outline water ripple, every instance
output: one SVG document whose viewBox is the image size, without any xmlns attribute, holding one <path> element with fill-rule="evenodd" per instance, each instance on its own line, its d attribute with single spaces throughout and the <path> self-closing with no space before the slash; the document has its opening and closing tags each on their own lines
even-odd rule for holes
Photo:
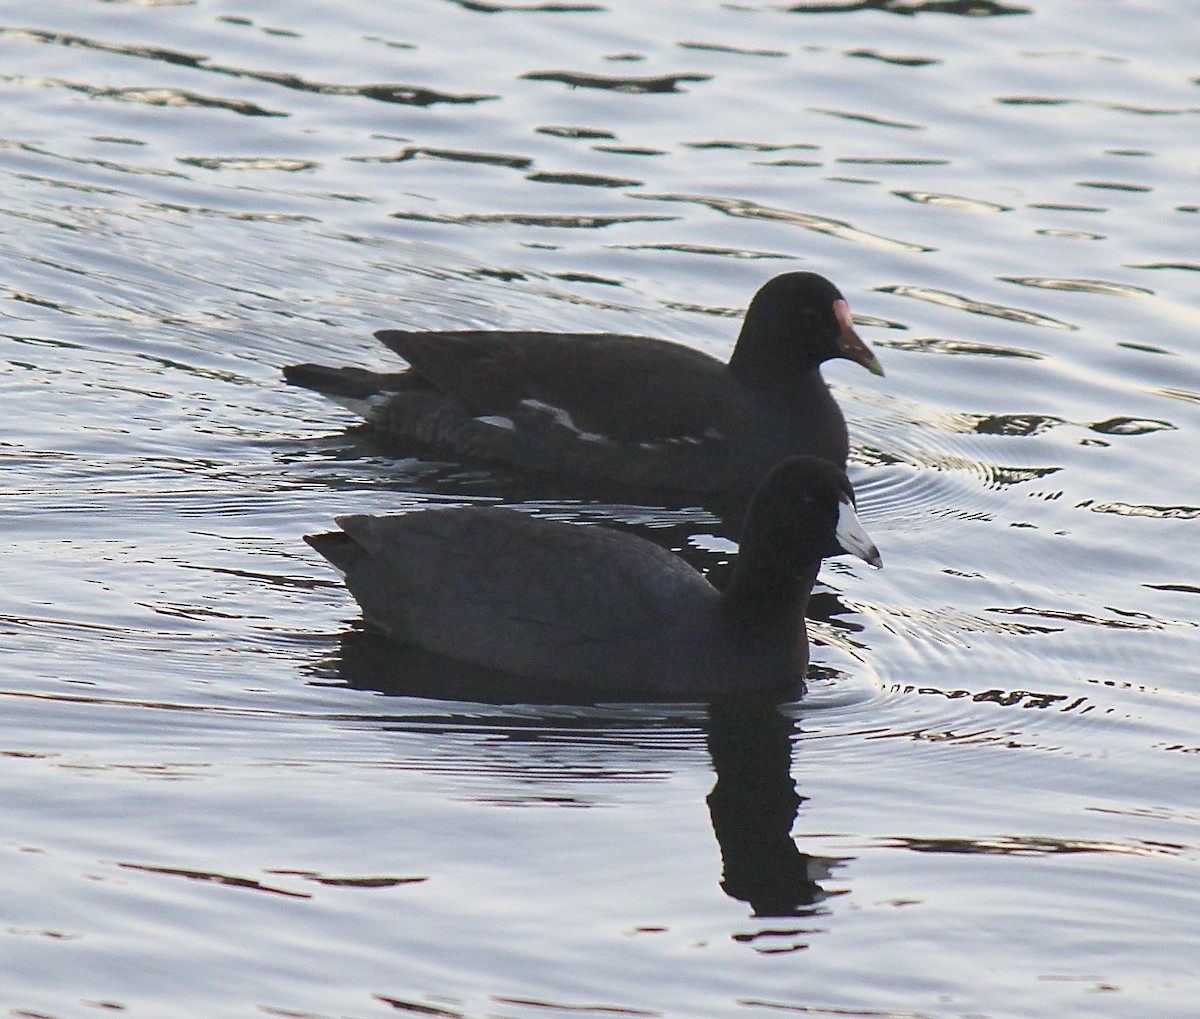
<svg viewBox="0 0 1200 1019">
<path fill-rule="evenodd" d="M 1030 276 L 1000 276 L 998 280 L 1032 288 L 1133 297 L 1153 295 L 1154 291 L 1134 285 L 1094 279 L 1062 278 Z"/>
<path fill-rule="evenodd" d="M 798 744 L 830 740 L 848 744 L 839 751 L 841 758 L 870 757 L 872 743 L 890 741 L 934 746 L 953 756 L 956 747 L 973 746 L 1001 749 L 1032 749 L 1062 753 L 1069 744 L 1070 731 L 1088 724 L 1088 715 L 1099 707 L 1092 699 L 1070 692 L 980 684 L 980 688 L 940 687 L 931 682 L 893 684 L 883 689 L 869 705 L 852 705 L 846 710 L 805 716 L 805 729 L 798 738 Z M 988 639 L 977 633 L 954 647 L 919 640 L 911 650 L 925 664 L 922 669 L 936 676 L 945 658 L 953 657 L 962 668 L 974 657 L 970 646 Z"/>
<path fill-rule="evenodd" d="M 1086 180 L 1076 182 L 1076 186 L 1104 190 L 1137 193 L 1144 193 L 1152 191 L 1153 187 L 1128 182 L 1110 181 Z"/>
<path fill-rule="evenodd" d="M 887 127 L 905 130 L 926 130 L 925 125 L 885 118 L 877 115 L 859 112 L 825 108 L 809 107 L 810 112 L 819 113 L 849 121 L 868 124 L 874 126 Z"/>
<path fill-rule="evenodd" d="M 938 157 L 920 156 L 847 156 L 836 159 L 838 163 L 857 165 L 908 166 L 945 166 L 950 165 L 950 160 Z"/>
<path fill-rule="evenodd" d="M 921 67 L 935 65 L 943 62 L 939 58 L 910 55 L 888 54 L 872 48 L 857 49 L 845 51 L 845 56 L 872 59 L 898 66 L 915 67 Z"/>
<path fill-rule="evenodd" d="M 117 866 L 125 869 L 141 871 L 147 873 L 182 877 L 192 880 L 214 883 L 221 885 L 266 892 L 286 897 L 308 899 L 312 898 L 311 893 L 294 891 L 276 886 L 264 884 L 256 879 L 214 872 L 128 862 L 118 862 Z"/>
<path fill-rule="evenodd" d="M 1154 262 L 1135 264 L 1128 264 L 1129 268 L 1152 270 L 1164 270 L 1162 269 L 1200 272 L 1200 263 L 1179 261 L 1177 262 Z"/>
<path fill-rule="evenodd" d="M 1175 857 L 1185 855 L 1184 848 L 1089 839 L 1068 839 L 1039 836 L 1000 836 L 992 838 L 939 838 L 891 837 L 879 840 L 876 844 L 888 848 L 899 848 L 924 853 L 937 853 L 1024 856 L 1039 856 L 1080 853 L 1105 853 L 1157 857 L 1166 856 Z"/>
<path fill-rule="evenodd" d="M 1170 431 L 1177 430 L 1177 426 L 1170 422 L 1157 419 L 1140 419 L 1123 416 L 1119 416 L 1092 423 L 1088 427 L 1092 430 L 1103 434 L 1116 435 L 1142 435 L 1160 431 Z"/>
<path fill-rule="evenodd" d="M 1032 8 L 1023 5 L 999 2 L 999 0 L 842 0 L 838 2 L 825 2 L 819 0 L 808 2 L 794 3 L 782 9 L 794 13 L 843 13 L 869 10 L 909 16 L 925 13 L 937 13 L 973 17 L 991 17 L 1032 13 Z"/>
<path fill-rule="evenodd" d="M 1144 517 L 1160 519 L 1200 519 L 1200 507 L 1184 505 L 1163 506 L 1112 501 L 1096 503 L 1091 500 L 1087 500 L 1078 504 L 1077 508 L 1086 508 L 1092 512 L 1132 517 Z"/>
<path fill-rule="evenodd" d="M 562 0 L 534 0 L 534 2 L 521 4 L 513 3 L 499 3 L 488 0 L 448 0 L 467 10 L 482 13 L 502 13 L 523 12 L 546 13 L 595 13 L 607 11 L 604 5 L 579 2 L 562 2 Z"/>
<path fill-rule="evenodd" d="M 1109 211 L 1106 207 L 1086 205 L 1077 203 L 1059 202 L 1035 202 L 1028 204 L 1027 208 L 1050 211 L 1103 214 Z"/>
<path fill-rule="evenodd" d="M 192 206 L 168 202 L 147 202 L 147 208 L 175 214 L 204 217 L 210 217 L 241 222 L 285 223 L 312 223 L 319 222 L 318 217 L 300 213 L 273 213 L 242 211 L 215 208 L 196 205 Z M 227 160 L 232 165 L 224 166 L 225 160 L 217 159 L 212 161 L 211 169 L 246 169 L 266 167 L 237 166 L 237 159 Z"/>
<path fill-rule="evenodd" d="M 1164 387 L 1148 390 L 1153 394 L 1193 404 L 1200 404 L 1200 392 L 1171 387 Z"/>
<path fill-rule="evenodd" d="M 28 142 L 11 139 L 0 138 L 0 150 L 16 150 L 84 166 L 91 166 L 120 173 L 142 176 L 154 176 L 176 178 L 183 180 L 189 179 L 187 175 L 174 170 L 158 167 L 124 163 L 99 158 L 68 155 Z"/>
<path fill-rule="evenodd" d="M 898 284 L 874 288 L 877 292 L 894 294 L 918 299 L 975 314 L 984 315 L 1029 325 L 1073 331 L 1079 329 L 1077 325 L 1040 313 L 999 304 L 982 301 L 948 291 L 915 285 Z"/>
<path fill-rule="evenodd" d="M 710 245 L 681 243 L 658 243 L 611 245 L 614 248 L 630 250 L 656 250 L 687 254 L 694 254 L 739 259 L 790 259 L 796 256 L 782 253 L 721 247 Z"/>
<path fill-rule="evenodd" d="M 682 82 L 701 82 L 711 80 L 711 75 L 688 72 L 649 76 L 612 76 L 560 70 L 526 72 L 519 77 L 526 80 L 559 82 L 574 88 L 589 88 L 629 94 L 654 94 L 682 92 L 678 85 Z"/>
<path fill-rule="evenodd" d="M 1003 105 L 1029 107 L 1056 107 L 1074 105 L 1089 107 L 1114 112 L 1127 113 L 1144 116 L 1174 116 L 1200 113 L 1200 107 L 1154 107 L 1115 102 L 1109 102 L 1059 97 L 1031 96 L 1007 96 L 995 98 L 995 102 Z"/>
<path fill-rule="evenodd" d="M 886 250 L 918 252 L 930 252 L 936 249 L 922 245 L 864 231 L 846 222 L 818 215 L 763 205 L 749 200 L 706 195 L 661 193 L 638 195 L 632 197 L 669 202 L 682 202 L 703 205 L 733 217 L 770 220 L 792 224 L 814 232 Z"/>
<path fill-rule="evenodd" d="M 891 193 L 909 201 L 920 204 L 982 212 L 1011 212 L 1013 207 L 978 199 L 974 199 L 953 194 L 917 191 L 895 190 Z"/>
<path fill-rule="evenodd" d="M 961 355 L 965 354 L 991 357 L 1041 360 L 1046 356 L 1038 352 L 1017 348 L 964 340 L 934 337 L 923 337 L 894 340 L 874 340 L 874 346 L 920 352 L 953 355 Z"/>
<path fill-rule="evenodd" d="M 598 229 L 618 224 L 641 222 L 663 222 L 677 220 L 681 217 L 662 215 L 598 215 L 576 214 L 500 213 L 469 213 L 454 215 L 441 215 L 421 213 L 410 211 L 400 211 L 389 214 L 394 218 L 417 222 L 459 225 L 478 225 L 507 224 L 551 228 L 576 229 Z"/>
<path fill-rule="evenodd" d="M 1 75 L 0 81 L 12 84 L 45 88 L 58 88 L 79 93 L 93 99 L 106 99 L 157 107 L 190 107 L 225 110 L 245 116 L 268 117 L 287 117 L 288 113 L 267 108 L 247 100 L 211 96 L 179 88 L 159 87 L 102 87 L 61 79 Z"/>
<path fill-rule="evenodd" d="M 632 178 L 622 178 L 603 175 L 574 172 L 556 172 L 542 171 L 527 175 L 526 179 L 534 182 L 593 187 L 614 188 L 636 187 L 642 186 L 643 182 Z"/>
<path fill-rule="evenodd" d="M 483 164 L 518 169 L 526 169 L 534 163 L 533 159 L 526 156 L 513 154 L 439 148 L 422 146 L 407 146 L 395 154 L 378 156 L 355 156 L 347 157 L 347 161 L 365 163 L 402 163 L 422 158 L 474 164 Z"/>
<path fill-rule="evenodd" d="M 594 151 L 620 155 L 643 156 L 662 156 L 668 154 L 666 150 L 644 146 L 632 145 L 596 145 L 592 147 Z"/>
<path fill-rule="evenodd" d="M 291 159 L 272 157 L 242 157 L 180 157 L 177 161 L 182 164 L 206 169 L 221 170 L 270 170 L 288 172 L 296 172 L 314 169 L 320 164 L 315 161 L 303 159 Z"/>
<path fill-rule="evenodd" d="M 855 471 L 855 485 L 861 506 L 869 518 L 886 520 L 889 528 L 896 531 L 919 532 L 928 527 L 930 519 L 945 518 L 963 520 L 989 521 L 995 518 L 995 508 L 972 480 L 950 472 L 953 465 L 948 463 L 943 469 L 925 470 L 886 462 L 887 458 L 874 448 L 856 449 L 853 458 L 855 464 L 866 468 L 887 466 L 889 470 Z M 983 471 L 974 471 L 974 476 L 978 478 Z"/>
<path fill-rule="evenodd" d="M 816 151 L 821 147 L 811 143 L 788 143 L 780 144 L 746 141 L 724 140 L 719 139 L 695 142 L 685 142 L 684 147 L 701 150 L 727 150 L 769 153 L 791 150 L 799 150 Z"/>
<path fill-rule="evenodd" d="M 1048 228 L 1040 228 L 1034 231 L 1036 235 L 1056 238 L 1097 241 L 1106 239 L 1106 235 L 1094 232 L 1074 229 Z"/>
<path fill-rule="evenodd" d="M 1193 627 L 1200 625 L 1191 621 L 1159 619 L 1142 612 L 1105 607 L 1113 616 L 1105 617 L 1083 612 L 1043 608 L 1025 605 L 1009 608 L 991 607 L 987 611 L 1002 615 L 1039 618 L 1121 630 L 1162 630 L 1172 626 Z"/>
<path fill-rule="evenodd" d="M 560 125 L 546 125 L 535 128 L 536 133 L 560 138 L 593 140 L 606 139 L 616 139 L 616 135 L 611 131 L 580 126 Z"/>
<path fill-rule="evenodd" d="M 1060 464 L 1018 464 L 998 462 L 980 450 L 991 436 L 1005 440 L 1030 436 L 1067 423 L 1065 419 L 1049 415 L 1031 414 L 932 413 L 927 407 L 877 401 L 876 413 L 858 423 L 851 458 L 857 468 L 854 478 L 861 505 L 887 520 L 890 526 L 911 530 L 926 527 L 930 516 L 967 520 L 995 520 L 999 509 L 993 492 L 1036 481 L 1062 471 Z"/>
<path fill-rule="evenodd" d="M 681 48 L 705 52 L 725 53 L 739 55 L 773 57 L 786 57 L 790 54 L 785 50 L 758 48 L 747 48 L 718 43 L 690 42 L 682 41 L 675 44 Z"/>
<path fill-rule="evenodd" d="M 152 60 L 242 79 L 258 81 L 296 91 L 329 95 L 357 96 L 382 102 L 418 106 L 441 104 L 469 104 L 499 98 L 491 94 L 451 93 L 416 85 L 389 83 L 350 85 L 313 81 L 288 72 L 264 71 L 212 63 L 207 56 L 167 48 L 107 42 L 73 34 L 46 30 L 13 28 L 0 25 L 0 37 L 12 38 Z"/>
</svg>

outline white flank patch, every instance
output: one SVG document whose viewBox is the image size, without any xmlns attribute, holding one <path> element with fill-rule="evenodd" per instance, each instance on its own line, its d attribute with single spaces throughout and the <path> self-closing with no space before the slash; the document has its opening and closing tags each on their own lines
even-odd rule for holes
<svg viewBox="0 0 1200 1019">
<path fill-rule="evenodd" d="M 526 399 L 521 401 L 521 405 L 531 410 L 549 415 L 555 424 L 575 432 L 582 441 L 595 442 L 612 442 L 609 438 L 601 434 L 584 431 L 575 424 L 569 413 L 565 410 L 534 399 Z"/>
<path fill-rule="evenodd" d="M 512 431 L 516 431 L 516 425 L 510 418 L 499 415 L 490 415 L 486 416 L 479 416 L 474 419 L 479 422 L 496 427 Z"/>
<path fill-rule="evenodd" d="M 359 398 L 325 393 L 326 397 L 362 418 L 370 420 L 375 410 L 386 403 L 393 394 L 389 393 L 378 393 L 365 398 Z"/>
<path fill-rule="evenodd" d="M 639 443 L 638 448 L 645 450 L 661 450 L 667 447 L 691 446 L 696 447 L 705 445 L 706 441 L 711 441 L 714 436 L 706 432 L 704 438 L 690 435 L 678 436 L 672 436 L 659 440 Z"/>
<path fill-rule="evenodd" d="M 847 499 L 840 502 L 838 518 L 835 530 L 835 537 L 839 544 L 845 551 L 855 555 L 877 568 L 882 567 L 882 559 L 875 544 L 863 527 L 851 502 Z"/>
</svg>

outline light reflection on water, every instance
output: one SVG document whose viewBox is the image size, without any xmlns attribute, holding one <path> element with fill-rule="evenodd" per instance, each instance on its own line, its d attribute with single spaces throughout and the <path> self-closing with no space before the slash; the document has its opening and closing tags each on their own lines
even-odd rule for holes
<svg viewBox="0 0 1200 1019">
<path fill-rule="evenodd" d="M 247 15 L 200 2 L 73 3 L 10 4 L 0 21 L 5 119 L 0 128 L 0 366 L 5 572 L 0 598 L 3 703 L 5 1006 L 16 1014 L 74 1015 L 80 1005 L 170 1015 L 549 1014 L 1180 1015 L 1195 1001 L 1197 648 L 1194 433 L 1199 390 L 1194 283 L 1196 73 L 1183 9 L 1131 4 L 1083 19 L 1070 5 L 971 2 L 721 5 L 451 2 L 257 5 Z M 544 516 L 638 529 L 719 576 L 734 553 L 717 512 L 685 501 L 647 507 L 469 466 L 403 460 L 339 409 L 280 383 L 279 366 L 306 360 L 393 367 L 370 333 L 387 325 L 613 330 L 675 337 L 724 358 L 744 303 L 765 277 L 798 266 L 831 275 L 886 365 L 886 380 L 827 369 L 851 427 L 859 507 L 888 564 L 881 574 L 831 562 L 814 599 L 812 694 L 782 714 L 714 722 L 697 706 L 508 705 L 413 696 L 345 663 L 359 635 L 356 606 L 298 538 L 339 513 L 517 500 Z"/>
</svg>

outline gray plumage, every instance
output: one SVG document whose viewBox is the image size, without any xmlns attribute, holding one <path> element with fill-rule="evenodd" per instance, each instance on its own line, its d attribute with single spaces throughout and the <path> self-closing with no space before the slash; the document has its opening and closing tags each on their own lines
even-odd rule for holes
<svg viewBox="0 0 1200 1019">
<path fill-rule="evenodd" d="M 846 538 L 847 519 L 854 519 L 852 493 L 841 469 L 805 456 L 782 464 L 763 485 L 750 508 L 743 542 L 727 591 L 721 592 L 678 557 L 643 538 L 613 530 L 542 520 L 514 510 L 473 507 L 421 511 L 393 516 L 354 515 L 337 518 L 342 531 L 309 536 L 304 539 L 342 572 L 369 625 L 392 639 L 499 672 L 563 684 L 564 690 L 674 699 L 712 699 L 742 692 L 799 692 L 809 651 L 802 614 L 823 555 L 851 551 L 877 562 L 878 554 L 865 536 Z"/>
</svg>

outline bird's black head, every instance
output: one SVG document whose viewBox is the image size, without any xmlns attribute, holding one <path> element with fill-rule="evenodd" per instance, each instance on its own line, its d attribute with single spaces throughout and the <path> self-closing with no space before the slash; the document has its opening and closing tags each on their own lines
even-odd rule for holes
<svg viewBox="0 0 1200 1019">
<path fill-rule="evenodd" d="M 749 546 L 788 563 L 790 569 L 802 569 L 827 556 L 851 553 L 878 567 L 882 564 L 878 551 L 857 518 L 854 492 L 845 472 L 830 462 L 812 456 L 797 456 L 786 460 L 775 467 L 761 484 L 752 501 L 746 519 L 743 551 Z"/>
<path fill-rule="evenodd" d="M 730 361 L 731 371 L 748 384 L 775 389 L 787 388 L 798 375 L 815 370 L 824 361 L 839 357 L 856 361 L 876 374 L 883 374 L 877 358 L 855 331 L 847 302 L 837 287 L 821 275 L 810 272 L 791 272 L 774 277 L 759 289 L 747 310 L 737 345 Z"/>
</svg>

